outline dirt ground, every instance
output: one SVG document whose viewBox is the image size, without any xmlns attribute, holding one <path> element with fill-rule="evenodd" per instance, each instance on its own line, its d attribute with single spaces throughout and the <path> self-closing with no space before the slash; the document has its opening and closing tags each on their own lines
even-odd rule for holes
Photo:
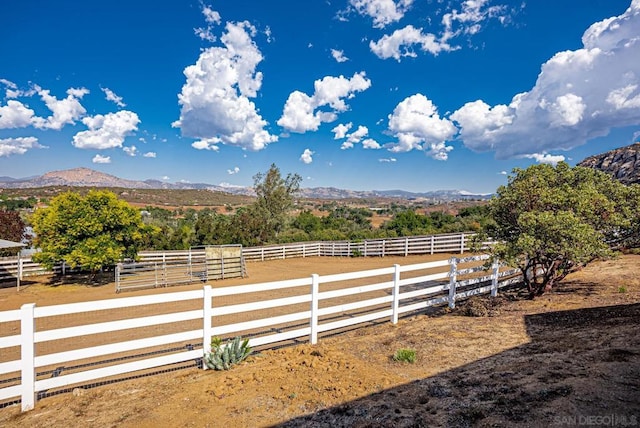
<svg viewBox="0 0 640 428">
<path fill-rule="evenodd" d="M 532 302 L 516 291 L 502 292 L 497 299 L 473 299 L 451 311 L 445 310 L 403 319 L 396 325 L 381 323 L 319 340 L 319 345 L 301 345 L 262 351 L 228 371 L 181 370 L 48 397 L 38 401 L 35 410 L 21 414 L 18 405 L 0 409 L 0 427 L 90 426 L 103 427 L 255 427 L 274 426 L 333 427 L 510 426 L 640 426 L 640 256 L 627 255 L 611 261 L 598 262 L 567 278 L 557 290 Z M 306 276 L 311 273 L 327 274 L 426 261 L 426 258 L 328 259 L 298 259 L 248 265 L 250 278 L 230 280 L 231 285 Z M 0 289 L 0 310 L 17 308 L 23 303 L 35 301 L 44 304 L 116 297 L 112 284 L 100 287 L 68 286 L 51 287 L 35 283 L 21 291 Z M 412 348 L 418 355 L 414 364 L 394 362 L 392 356 L 399 348 Z M 175 287 L 168 291 L 184 290 L 189 287 Z"/>
</svg>

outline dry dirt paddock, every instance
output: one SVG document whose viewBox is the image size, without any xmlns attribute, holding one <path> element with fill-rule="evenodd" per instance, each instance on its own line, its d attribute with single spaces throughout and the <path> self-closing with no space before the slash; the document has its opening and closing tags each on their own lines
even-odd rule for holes
<svg viewBox="0 0 640 428">
<path fill-rule="evenodd" d="M 21 414 L 18 407 L 0 408 L 0 427 L 90 426 L 103 427 L 221 427 L 301 426 L 305 427 L 536 426 L 640 426 L 640 256 L 627 255 L 614 260 L 598 262 L 567 278 L 557 290 L 531 302 L 515 291 L 504 292 L 496 299 L 475 299 L 451 312 L 445 310 L 403 319 L 396 325 L 384 323 L 321 339 L 318 345 L 301 345 L 262 351 L 227 372 L 186 369 L 48 397 L 39 401 L 33 411 Z M 427 261 L 426 257 L 341 259 L 315 258 L 248 264 L 249 278 L 229 280 L 232 285 L 368 269 Z M 64 285 L 53 287 L 35 283 L 18 293 L 13 289 L 0 289 L 0 310 L 16 308 L 26 301 L 45 305 L 116 297 L 113 284 L 97 287 Z M 414 364 L 394 362 L 391 357 L 398 348 L 415 348 L 418 358 Z M 167 289 L 171 291 L 185 290 L 188 286 Z M 124 296 L 143 294 L 140 290 Z"/>
</svg>

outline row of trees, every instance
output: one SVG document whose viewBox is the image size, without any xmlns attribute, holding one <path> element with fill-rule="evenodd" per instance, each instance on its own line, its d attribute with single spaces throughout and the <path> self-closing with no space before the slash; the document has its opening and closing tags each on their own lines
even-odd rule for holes
<svg viewBox="0 0 640 428">
<path fill-rule="evenodd" d="M 392 219 L 378 228 L 371 227 L 371 211 L 364 209 L 339 206 L 324 216 L 317 216 L 307 210 L 291 216 L 301 179 L 297 174 L 282 177 L 278 168 L 273 164 L 268 172 L 253 177 L 257 196 L 254 203 L 231 214 L 220 214 L 210 210 L 187 210 L 182 218 L 174 219 L 169 211 L 156 208 L 146 209 L 144 220 L 140 212 L 107 191 L 91 191 L 84 197 L 74 193 L 63 194 L 53 199 L 49 207 L 37 210 L 31 219 L 36 236 L 35 245 L 43 250 L 33 257 L 47 266 L 62 260 L 73 266 L 81 265 L 96 270 L 127 257 L 134 257 L 139 249 L 184 249 L 195 245 L 239 243 L 248 246 L 280 242 L 373 238 L 462 231 L 480 232 L 498 241 L 493 250 L 494 256 L 521 270 L 531 296 L 539 295 L 553 288 L 558 281 L 596 258 L 610 256 L 615 249 L 637 246 L 640 242 L 640 185 L 625 186 L 603 173 L 580 167 L 571 168 L 564 162 L 556 166 L 538 165 L 523 169 L 515 169 L 506 186 L 501 186 L 489 205 L 466 208 L 454 216 L 438 212 L 424 215 L 408 210 L 397 212 Z"/>
<path fill-rule="evenodd" d="M 154 227 L 155 232 L 146 234 L 143 248 L 157 250 L 184 249 L 201 245 L 240 244 L 247 246 L 255 246 L 274 243 L 338 240 L 354 240 L 467 231 L 479 231 L 489 220 L 486 205 L 481 211 L 465 207 L 456 216 L 440 212 L 420 214 L 410 208 L 401 211 L 379 227 L 374 227 L 371 221 L 372 213 L 369 209 L 340 206 L 333 208 L 325 215 L 315 215 L 309 210 L 303 210 L 293 215 L 284 216 L 281 229 L 264 227 L 270 217 L 262 218 L 260 210 L 253 206 L 241 208 L 234 214 L 221 214 L 211 209 L 206 208 L 202 210 L 186 209 L 177 219 L 173 212 L 160 208 L 147 207 L 144 211 L 143 219 L 146 224 Z"/>
</svg>

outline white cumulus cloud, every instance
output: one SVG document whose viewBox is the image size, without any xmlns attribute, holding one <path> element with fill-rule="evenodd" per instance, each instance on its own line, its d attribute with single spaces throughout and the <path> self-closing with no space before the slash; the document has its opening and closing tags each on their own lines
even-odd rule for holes
<svg viewBox="0 0 640 428">
<path fill-rule="evenodd" d="M 303 153 L 300 157 L 300 159 L 303 163 L 307 164 L 311 164 L 313 161 L 312 155 L 315 153 L 309 149 L 305 149 Z"/>
<path fill-rule="evenodd" d="M 442 14 L 441 30 L 436 33 L 426 32 L 421 28 L 408 25 L 389 34 L 385 34 L 377 41 L 370 41 L 369 47 L 372 52 L 382 59 L 395 58 L 398 62 L 403 57 L 416 57 L 420 51 L 434 55 L 444 52 L 460 49 L 460 45 L 454 44 L 455 38 L 463 37 L 470 38 L 481 31 L 486 20 L 498 20 L 503 25 L 509 22 L 516 8 L 503 5 L 491 5 L 489 0 L 464 0 L 454 9 L 450 8 L 453 1 L 446 5 L 446 11 Z M 386 6 L 387 13 L 379 13 L 379 16 L 396 17 L 400 18 L 413 2 L 400 2 L 396 5 L 390 0 L 351 0 L 367 6 L 367 10 L 373 9 L 375 4 L 379 10 L 383 10 L 382 5 Z M 399 6 L 400 14 L 396 15 L 392 13 L 392 6 Z M 386 23 L 393 22 L 380 20 L 377 27 L 382 28 Z M 362 7 L 356 9 L 362 11 Z"/>
<path fill-rule="evenodd" d="M 118 106 L 122 108 L 126 106 L 127 105 L 123 102 L 123 98 L 114 93 L 111 89 L 107 88 L 101 88 L 101 89 L 105 94 L 107 100 L 113 102 Z"/>
<path fill-rule="evenodd" d="M 404 15 L 407 10 L 411 7 L 413 0 L 400 0 L 396 2 L 392 0 L 350 0 L 350 3 L 360 15 L 367 16 L 373 19 L 373 24 L 374 28 L 382 28 L 389 24 L 399 21 Z"/>
<path fill-rule="evenodd" d="M 78 132 L 73 138 L 73 145 L 78 148 L 85 149 L 105 149 L 122 147 L 125 137 L 129 135 L 136 130 L 140 121 L 136 113 L 129 111 L 124 110 L 114 113 L 109 113 L 105 115 L 98 114 L 92 117 L 86 117 L 81 120 L 89 129 L 85 131 Z"/>
<path fill-rule="evenodd" d="M 227 170 L 227 172 L 229 175 L 233 175 L 238 173 L 240 172 L 240 168 L 236 166 L 232 169 Z"/>
<path fill-rule="evenodd" d="M 376 140 L 369 138 L 362 141 L 362 145 L 364 149 L 381 149 L 382 147 Z"/>
<path fill-rule="evenodd" d="M 536 160 L 536 162 L 544 164 L 557 165 L 557 163 L 565 161 L 565 157 L 561 155 L 552 155 L 545 153 L 538 153 L 534 154 L 529 154 L 522 157 Z"/>
<path fill-rule="evenodd" d="M 331 53 L 333 58 L 339 63 L 345 62 L 349 60 L 349 58 L 344 55 L 344 51 L 341 50 L 331 49 Z"/>
<path fill-rule="evenodd" d="M 211 42 L 215 42 L 217 39 L 213 32 L 213 26 L 221 24 L 221 17 L 219 13 L 207 5 L 203 5 L 202 9 L 202 13 L 208 26 L 204 27 L 195 28 L 194 32 L 200 39 L 205 40 Z"/>
<path fill-rule="evenodd" d="M 30 125 L 34 117 L 35 112 L 19 101 L 10 99 L 5 106 L 0 106 L 0 129 L 9 129 L 26 127 Z"/>
<path fill-rule="evenodd" d="M 34 117 L 32 120 L 32 125 L 39 129 L 49 129 L 60 130 L 65 124 L 73 124 L 86 114 L 86 110 L 80 103 L 80 99 L 85 95 L 89 93 L 89 90 L 82 88 L 71 88 L 67 90 L 67 97 L 60 100 L 49 93 L 51 92 L 36 85 L 34 89 L 44 102 L 46 106 L 53 114 L 46 118 Z"/>
<path fill-rule="evenodd" d="M 583 47 L 577 50 L 559 52 L 543 64 L 534 87 L 526 92 L 514 95 L 510 103 L 491 106 L 481 100 L 465 104 L 450 116 L 460 127 L 460 138 L 467 147 L 476 151 L 495 151 L 497 158 L 507 158 L 574 148 L 593 138 L 606 135 L 614 128 L 640 125 L 640 30 L 640 1 L 633 0 L 630 7 L 621 15 L 595 23 L 586 30 L 582 38 Z"/>
<path fill-rule="evenodd" d="M 364 91 L 371 86 L 371 82 L 363 71 L 355 74 L 350 78 L 328 76 L 314 82 L 315 93 L 311 96 L 296 90 L 290 94 L 285 104 L 283 113 L 277 124 L 290 131 L 300 133 L 318 129 L 321 123 L 335 122 L 338 113 L 348 110 L 348 106 L 344 100 L 354 98 L 356 92 Z M 329 107 L 331 111 L 317 110 L 321 107 Z"/>
<path fill-rule="evenodd" d="M 97 154 L 93 157 L 92 161 L 93 163 L 98 164 L 107 164 L 111 163 L 111 159 L 110 156 L 104 156 Z"/>
<path fill-rule="evenodd" d="M 502 23 L 507 22 L 510 18 L 510 13 L 508 9 L 505 5 L 491 5 L 489 0 L 465 0 L 460 5 L 460 10 L 454 9 L 444 14 L 442 19 L 443 31 L 442 41 L 446 41 L 460 35 L 472 35 L 476 34 L 481 30 L 483 21 L 490 19 L 495 19 Z"/>
<path fill-rule="evenodd" d="M 330 131 L 334 133 L 334 139 L 341 139 L 345 138 L 346 134 L 351 128 L 354 125 L 350 122 L 346 124 L 340 124 L 335 127 Z"/>
<path fill-rule="evenodd" d="M 255 69 L 263 58 L 261 53 L 251 38 L 257 31 L 249 22 L 226 23 L 226 31 L 219 39 L 224 46 L 205 49 L 200 55 L 196 63 L 185 68 L 186 81 L 179 96 L 181 111 L 179 120 L 173 123 L 173 127 L 180 127 L 183 136 L 201 139 L 193 147 L 206 149 L 211 141 L 255 151 L 263 149 L 270 143 L 277 141 L 278 137 L 270 134 L 265 128 L 268 124 L 258 113 L 256 106 L 250 99 L 255 97 L 262 84 L 262 73 Z"/>
<path fill-rule="evenodd" d="M 123 151 L 129 156 L 133 157 L 137 156 L 138 152 L 138 150 L 136 146 L 131 146 L 129 147 L 123 147 Z"/>
<path fill-rule="evenodd" d="M 45 146 L 39 145 L 37 137 L 19 137 L 13 138 L 0 139 L 0 157 L 13 155 L 16 154 L 21 155 L 25 153 L 29 150 L 35 148 L 45 148 Z"/>
<path fill-rule="evenodd" d="M 192 147 L 198 150 L 209 150 L 217 152 L 219 151 L 219 146 L 220 140 L 216 138 L 209 139 L 203 139 L 196 141 L 191 144 Z"/>
<path fill-rule="evenodd" d="M 370 41 L 369 46 L 372 52 L 380 58 L 383 59 L 393 58 L 400 62 L 402 57 L 417 57 L 416 49 L 436 55 L 443 51 L 449 51 L 453 49 L 448 43 L 439 41 L 436 35 L 429 33 L 424 34 L 422 29 L 416 28 L 411 25 L 409 25 L 401 29 L 395 31 L 390 35 L 385 35 L 377 41 Z"/>
<path fill-rule="evenodd" d="M 24 93 L 20 90 L 19 90 L 17 85 L 13 82 L 3 78 L 0 78 L 0 84 L 4 85 L 5 87 L 5 97 L 9 99 L 10 98 L 16 98 Z"/>
<path fill-rule="evenodd" d="M 367 136 L 369 132 L 368 127 L 360 125 L 357 130 L 351 133 L 345 135 L 346 141 L 342 143 L 341 149 L 349 149 L 354 147 L 354 145 L 361 142 L 363 138 Z"/>
<path fill-rule="evenodd" d="M 396 106 L 392 114 L 388 116 L 389 120 L 389 131 L 398 139 L 398 143 L 389 143 L 384 146 L 392 152 L 407 152 L 413 150 L 424 150 L 426 154 L 438 160 L 446 160 L 448 157 L 447 153 L 452 150 L 452 146 L 447 146 L 444 142 L 455 136 L 457 129 L 450 120 L 440 117 L 436 107 L 431 100 L 421 94 L 415 94 L 405 99 Z"/>
<path fill-rule="evenodd" d="M 157 156 L 156 152 L 147 152 L 143 154 L 143 157 L 148 158 L 156 158 Z"/>
</svg>

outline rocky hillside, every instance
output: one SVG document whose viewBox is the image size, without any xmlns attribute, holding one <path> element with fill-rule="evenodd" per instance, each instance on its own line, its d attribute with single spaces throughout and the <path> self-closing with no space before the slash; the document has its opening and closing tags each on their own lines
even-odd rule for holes
<svg viewBox="0 0 640 428">
<path fill-rule="evenodd" d="M 640 183 L 640 141 L 632 145 L 616 149 L 602 154 L 589 157 L 580 162 L 579 166 L 587 167 L 600 170 L 612 176 L 624 184 Z"/>
<path fill-rule="evenodd" d="M 54 186 L 104 187 L 139 188 L 151 188 L 151 186 L 143 182 L 128 180 L 87 168 L 75 168 L 73 169 L 48 172 L 41 176 L 24 179 L 12 179 L 11 181 L 3 183 L 5 188 L 26 188 Z"/>
</svg>

